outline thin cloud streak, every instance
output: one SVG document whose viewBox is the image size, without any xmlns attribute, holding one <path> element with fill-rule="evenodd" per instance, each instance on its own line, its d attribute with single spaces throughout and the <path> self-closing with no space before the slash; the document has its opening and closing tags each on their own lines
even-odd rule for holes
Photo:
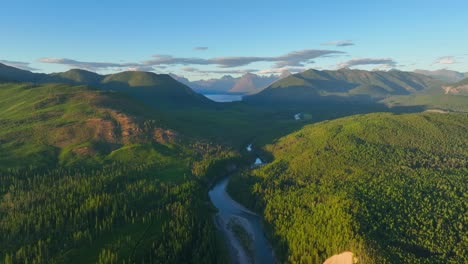
<svg viewBox="0 0 468 264">
<path fill-rule="evenodd" d="M 212 74 L 243 74 L 253 72 L 258 72 L 258 70 L 254 69 L 246 69 L 234 70 L 236 69 L 230 70 L 202 70 L 197 68 L 191 67 L 184 67 L 180 69 L 183 71 L 193 73 Z"/>
<path fill-rule="evenodd" d="M 338 68 L 348 68 L 356 66 L 369 65 L 386 65 L 389 66 L 385 68 L 394 67 L 398 64 L 392 59 L 390 58 L 382 58 L 384 59 L 378 58 L 360 58 L 358 59 L 354 59 L 344 62 L 338 64 Z"/>
<path fill-rule="evenodd" d="M 220 68 L 230 68 L 248 65 L 257 62 L 274 62 L 274 68 L 280 68 L 288 66 L 292 66 L 301 67 L 309 63 L 313 63 L 312 59 L 318 58 L 330 54 L 344 54 L 344 52 L 332 50 L 320 50 L 308 49 L 306 50 L 294 51 L 284 55 L 279 56 L 267 57 L 245 56 L 233 57 L 217 57 L 208 59 L 193 57 L 189 58 L 181 57 L 174 57 L 170 55 L 164 55 L 158 54 L 153 56 L 155 59 L 144 61 L 143 64 L 155 66 L 156 65 L 216 65 Z"/>
<path fill-rule="evenodd" d="M 75 68 L 85 69 L 95 71 L 110 69 L 117 68 L 121 69 L 124 68 L 133 68 L 148 67 L 148 65 L 144 65 L 137 63 L 119 63 L 97 62 L 87 62 L 64 58 L 50 58 L 44 57 L 46 58 L 40 58 L 38 61 L 43 63 L 60 64 Z"/>
<path fill-rule="evenodd" d="M 268 62 L 272 63 L 271 67 L 276 69 L 287 68 L 297 68 L 304 67 L 308 64 L 314 63 L 313 59 L 332 55 L 339 56 L 347 54 L 341 51 L 331 50 L 304 49 L 304 50 L 293 51 L 283 55 L 270 57 L 266 56 L 262 57 L 258 56 L 230 56 L 209 58 L 209 59 L 197 57 L 176 57 L 169 55 L 164 55 L 158 54 L 153 56 L 153 59 L 140 62 L 123 63 L 82 61 L 66 58 L 60 58 L 48 57 L 40 58 L 38 62 L 64 65 L 73 68 L 79 68 L 93 71 L 123 69 L 135 70 L 154 71 L 156 68 L 163 69 L 169 66 L 181 65 L 189 67 L 196 65 L 209 65 L 224 69 L 239 67 L 258 62 Z M 252 70 L 214 70 L 204 71 L 207 73 L 239 73 L 249 71 L 254 72 L 260 69 L 254 69 Z M 199 70 L 197 72 L 204 72 Z"/>
<path fill-rule="evenodd" d="M 29 62 L 12 61 L 6 60 L 0 60 L 0 63 L 13 67 L 18 68 L 23 70 L 32 71 L 39 71 L 40 69 L 35 68 L 31 67 Z"/>
<path fill-rule="evenodd" d="M 351 46 L 355 45 L 352 40 L 340 40 L 336 41 L 332 41 L 323 43 L 320 45 L 329 46 L 335 46 L 340 47 Z"/>
</svg>

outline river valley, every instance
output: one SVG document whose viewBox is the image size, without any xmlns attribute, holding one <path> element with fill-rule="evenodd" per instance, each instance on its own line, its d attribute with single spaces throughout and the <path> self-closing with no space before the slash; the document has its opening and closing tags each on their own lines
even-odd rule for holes
<svg viewBox="0 0 468 264">
<path fill-rule="evenodd" d="M 276 263 L 272 249 L 264 234 L 260 217 L 256 214 L 238 203 L 231 198 L 225 190 L 229 182 L 230 176 L 228 176 L 219 181 L 209 192 L 210 199 L 214 206 L 219 210 L 215 217 L 216 225 L 223 234 L 229 246 L 231 255 L 234 263 Z M 252 241 L 251 249 L 246 249 L 241 243 L 232 228 L 229 222 L 234 221 L 239 225 L 248 233 Z"/>
</svg>

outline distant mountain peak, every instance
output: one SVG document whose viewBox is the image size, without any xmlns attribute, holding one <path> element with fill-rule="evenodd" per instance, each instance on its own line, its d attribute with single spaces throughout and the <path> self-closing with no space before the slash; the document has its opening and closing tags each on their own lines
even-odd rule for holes
<svg viewBox="0 0 468 264">
<path fill-rule="evenodd" d="M 262 90 L 271 84 L 279 79 L 279 77 L 274 75 L 268 76 L 262 76 L 251 73 L 246 73 L 240 77 L 237 81 L 233 87 L 228 92 L 239 93 L 253 94 Z"/>
<path fill-rule="evenodd" d="M 280 79 L 286 78 L 287 77 L 293 74 L 288 70 L 283 70 L 280 75 L 279 78 Z"/>
<path fill-rule="evenodd" d="M 253 77 L 258 76 L 258 75 L 248 72 L 245 73 L 241 76 L 244 77 Z"/>
</svg>

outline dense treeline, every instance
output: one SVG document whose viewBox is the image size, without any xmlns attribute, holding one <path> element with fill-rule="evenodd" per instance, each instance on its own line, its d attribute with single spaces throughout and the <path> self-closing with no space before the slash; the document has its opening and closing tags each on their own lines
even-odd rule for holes
<svg viewBox="0 0 468 264">
<path fill-rule="evenodd" d="M 99 92 L 89 88 L 64 85 L 36 85 L 18 84 L 0 84 L 0 176 L 0 263 L 221 263 L 226 257 L 212 221 L 213 209 L 209 203 L 207 192 L 210 183 L 239 155 L 229 148 L 190 137 L 169 129 L 161 119 L 161 115 L 130 99 L 115 93 Z"/>
<path fill-rule="evenodd" d="M 130 167 L 125 165 L 112 165 L 101 170 L 71 169 L 55 169 L 41 172 L 28 170 L 12 170 L 0 173 L 0 194 L 3 198 L 0 204 L 0 247 L 5 263 L 49 263 L 60 262 L 73 263 L 95 262 L 98 258 L 100 263 L 131 263 L 145 261 L 153 263 L 217 263 L 220 256 L 216 251 L 216 238 L 204 197 L 205 189 L 194 180 L 187 180 L 180 184 L 158 179 L 158 171 L 151 167 L 145 166 Z"/>
<path fill-rule="evenodd" d="M 468 114 L 415 114 L 407 115 L 372 114 L 345 118 L 309 126 L 285 137 L 266 148 L 274 155 L 274 162 L 250 172 L 245 172 L 232 179 L 229 189 L 232 195 L 244 203 L 262 212 L 280 259 L 290 263 L 321 263 L 328 257 L 346 250 L 354 252 L 361 263 L 466 263 L 468 259 L 468 233 L 466 228 L 468 201 L 467 197 L 468 183 L 466 178 L 468 174 Z"/>
</svg>

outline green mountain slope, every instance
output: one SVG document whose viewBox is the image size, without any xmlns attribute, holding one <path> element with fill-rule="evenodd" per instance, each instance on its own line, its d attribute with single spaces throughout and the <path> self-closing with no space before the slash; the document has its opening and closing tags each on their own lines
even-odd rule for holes
<svg viewBox="0 0 468 264">
<path fill-rule="evenodd" d="M 366 100 L 382 98 L 393 95 L 405 95 L 426 89 L 439 83 L 432 78 L 419 74 L 409 72 L 395 71 L 395 70 L 386 72 L 380 71 L 369 71 L 345 69 L 341 69 L 336 71 L 326 71 L 310 70 L 300 73 L 292 75 L 274 83 L 264 90 L 255 95 L 244 97 L 248 101 L 260 101 L 300 103 L 311 102 L 319 100 Z"/>
<path fill-rule="evenodd" d="M 391 108 L 394 107 L 422 107 L 422 109 L 431 110 L 438 110 L 460 112 L 468 112 L 468 96 L 438 93 L 418 93 L 406 96 L 393 96 L 386 99 L 382 101 Z"/>
<path fill-rule="evenodd" d="M 71 84 L 81 84 L 93 86 L 97 86 L 102 80 L 103 76 L 100 75 L 93 72 L 88 71 L 79 69 L 72 69 L 70 70 L 65 72 L 53 74 L 50 75 L 50 81 L 70 83 Z"/>
<path fill-rule="evenodd" d="M 165 74 L 156 74 L 148 72 L 127 71 L 115 74 L 108 75 L 104 78 L 99 86 L 105 89 L 109 89 L 124 92 L 132 95 L 153 105 L 162 104 L 176 104 L 180 106 L 189 106 L 209 104 L 212 102 L 205 97 L 196 93 L 187 86 L 174 80 L 173 78 Z"/>
<path fill-rule="evenodd" d="M 138 143 L 142 140 L 146 140 L 146 135 L 152 132 L 143 130 L 143 120 L 141 116 L 147 110 L 136 102 L 117 94 L 105 93 L 82 86 L 73 86 L 62 84 L 39 85 L 23 84 L 4 84 L 0 86 L 1 100 L 0 106 L 2 125 L 1 138 L 3 143 L 1 147 L 6 160 L 0 163 L 10 166 L 17 162 L 23 167 L 27 158 L 27 154 L 31 154 L 33 159 L 29 165 L 34 167 L 35 156 L 41 157 L 45 160 L 52 161 L 56 160 L 55 155 L 58 150 L 62 159 L 57 161 L 61 163 L 68 163 L 67 157 L 72 153 L 79 152 L 79 148 L 89 144 L 88 148 L 93 148 L 92 144 L 96 143 L 99 148 L 91 152 L 98 155 L 101 149 L 109 152 L 127 143 Z M 42 148 L 47 148 L 52 156 L 34 152 Z M 137 112 L 139 116 L 132 116 L 127 113 Z"/>
<path fill-rule="evenodd" d="M 281 260 L 291 262 L 322 263 L 326 258 L 346 250 L 354 252 L 361 263 L 467 263 L 468 240 L 466 225 L 468 158 L 468 114 L 438 114 L 432 113 L 398 115 L 377 113 L 353 116 L 308 126 L 281 139 L 266 148 L 273 156 L 273 161 L 262 167 L 235 177 L 229 187 L 231 194 L 239 200 L 261 212 L 267 224 Z"/>
<path fill-rule="evenodd" d="M 145 72 L 131 71 L 108 75 L 100 75 L 84 70 L 75 69 L 63 73 L 59 73 L 38 75 L 25 71 L 27 73 L 33 74 L 34 83 L 40 84 L 55 83 L 64 83 L 74 85 L 87 85 L 103 91 L 116 91 L 130 96 L 140 101 L 135 104 L 140 105 L 142 101 L 153 108 L 144 110 L 149 112 L 158 111 L 157 117 L 163 119 L 166 125 L 181 133 L 195 137 L 201 138 L 232 145 L 240 149 L 257 135 L 262 135 L 263 142 L 267 142 L 266 138 L 272 139 L 302 125 L 293 119 L 295 112 L 291 110 L 279 111 L 273 108 L 265 108 L 241 103 L 219 104 L 213 102 L 201 95 L 193 92 L 189 87 L 176 81 L 166 74 L 157 74 Z M 325 118 L 318 115 L 314 114 L 314 119 Z M 118 109 L 125 109 L 125 104 Z"/>
<path fill-rule="evenodd" d="M 196 93 L 187 86 L 175 80 L 167 74 L 157 74 L 148 72 L 130 71 L 107 75 L 101 75 L 88 71 L 76 69 L 61 73 L 45 74 L 39 74 L 0 64 L 0 77 L 7 81 L 28 82 L 39 84 L 54 83 L 63 83 L 77 85 L 85 85 L 105 90 L 112 90 L 124 93 L 141 100 L 154 107 L 172 107 L 205 106 L 209 105 L 213 102 L 203 96 Z"/>
<path fill-rule="evenodd" d="M 444 85 L 440 87 L 434 86 L 426 90 L 418 92 L 405 96 L 392 96 L 384 99 L 382 102 L 390 107 L 405 107 L 418 106 L 428 110 L 440 110 L 460 112 L 468 112 L 468 79 L 465 79 L 457 83 L 448 85 Z"/>
<path fill-rule="evenodd" d="M 206 195 L 210 183 L 229 160 L 237 157 L 236 153 L 224 147 L 193 139 L 169 128 L 159 114 L 128 97 L 112 92 L 105 92 L 83 86 L 74 86 L 62 84 L 37 85 L 17 83 L 0 84 L 0 189 L 0 263 L 118 263 L 164 262 L 179 263 L 219 263 L 225 261 L 221 245 L 217 239 Z"/>
</svg>

